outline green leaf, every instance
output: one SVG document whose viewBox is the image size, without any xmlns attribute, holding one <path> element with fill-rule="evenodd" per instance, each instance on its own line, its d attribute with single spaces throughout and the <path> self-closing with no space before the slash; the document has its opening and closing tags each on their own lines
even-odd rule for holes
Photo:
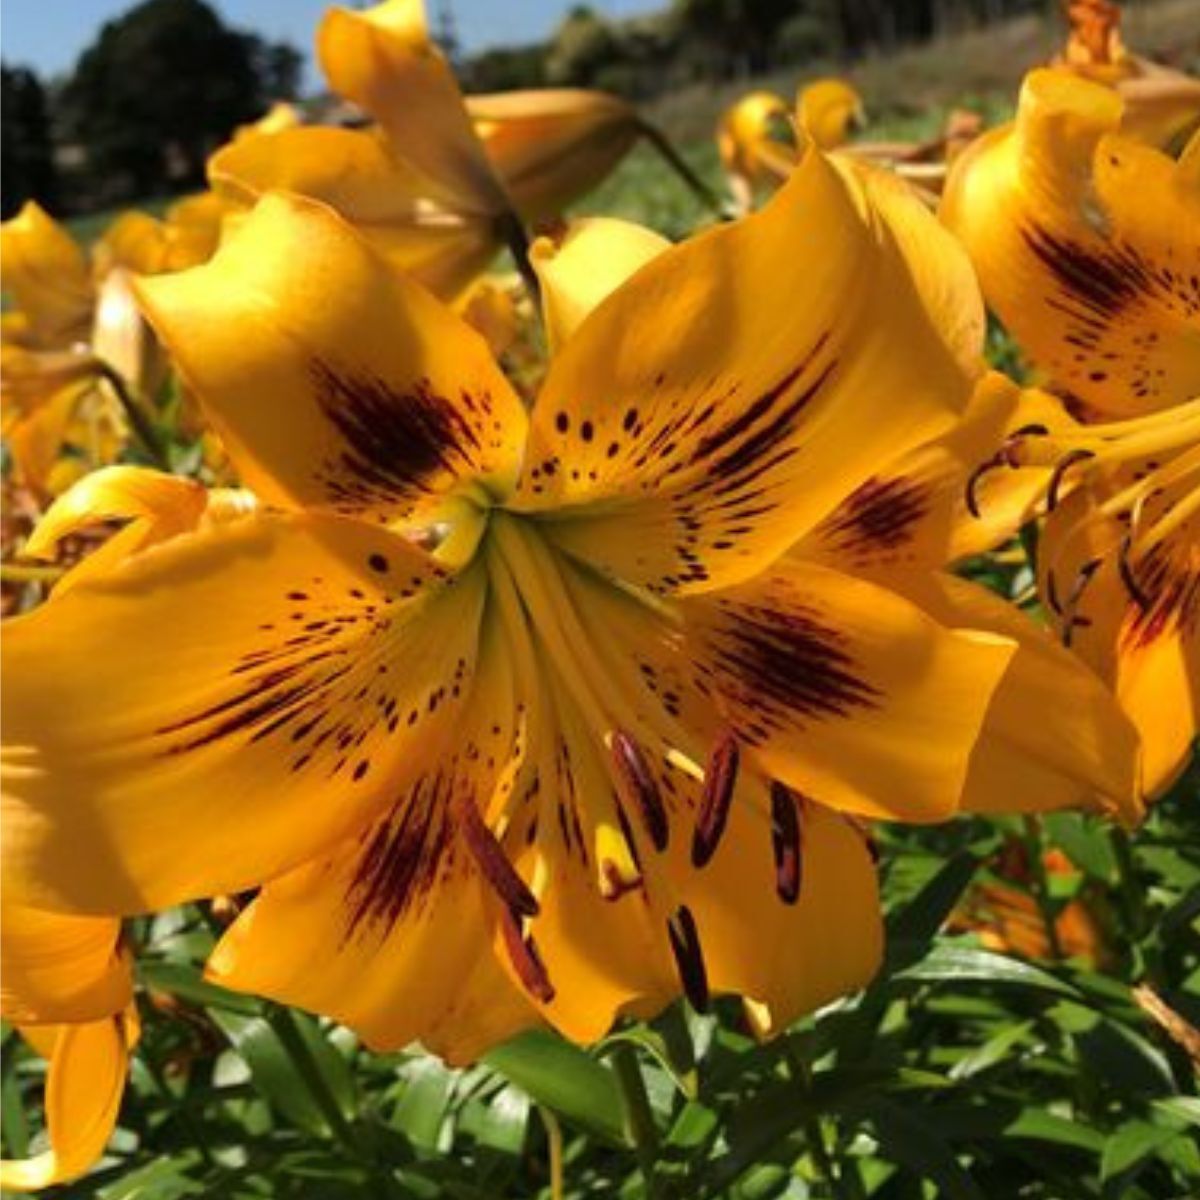
<svg viewBox="0 0 1200 1200">
<path fill-rule="evenodd" d="M 1193 1126 L 1200 1127 L 1200 1098 L 1188 1096 L 1172 1096 L 1154 1100 L 1152 1105 L 1157 1109 Z"/>
<path fill-rule="evenodd" d="M 1008 1059 L 1010 1051 L 1029 1035 L 1034 1028 L 1034 1021 L 1024 1021 L 1007 1025 L 980 1046 L 967 1053 L 950 1068 L 949 1075 L 952 1080 L 966 1080 Z"/>
<path fill-rule="evenodd" d="M 936 1185 L 939 1194 L 949 1200 L 984 1200 L 983 1194 L 955 1157 L 950 1147 L 936 1132 L 936 1122 L 919 1119 L 903 1108 L 881 1099 L 873 1099 L 858 1107 L 859 1111 L 873 1126 L 884 1156 Z"/>
<path fill-rule="evenodd" d="M 603 1055 L 605 1050 L 619 1044 L 626 1043 L 646 1052 L 659 1064 L 681 1094 L 692 1100 L 697 1096 L 698 1081 L 694 1060 L 689 1067 L 686 1062 L 678 1063 L 664 1036 L 655 1030 L 643 1025 L 637 1025 L 619 1031 L 609 1036 L 596 1047 L 596 1053 Z M 682 1028 L 686 1037 L 686 1026 Z M 687 1044 L 690 1050 L 690 1039 Z"/>
<path fill-rule="evenodd" d="M 1042 819 L 1052 841 L 1066 853 L 1073 863 L 1088 875 L 1107 884 L 1116 883 L 1118 876 L 1118 865 L 1107 830 L 1082 815 L 1064 812 L 1047 814 Z"/>
<path fill-rule="evenodd" d="M 438 1148 L 438 1138 L 454 1093 L 455 1074 L 433 1056 L 423 1056 L 406 1063 L 403 1072 L 405 1086 L 393 1116 L 392 1124 L 401 1130 L 415 1144 L 432 1150 Z"/>
<path fill-rule="evenodd" d="M 624 1125 L 622 1101 L 615 1079 L 609 1070 L 585 1052 L 548 1030 L 537 1029 L 528 1031 L 493 1049 L 485 1056 L 484 1061 L 509 1081 L 529 1094 L 534 1101 L 547 1107 L 566 1120 L 614 1145 L 629 1145 Z"/>
<path fill-rule="evenodd" d="M 888 923 L 887 955 L 884 973 L 891 974 L 916 961 L 945 922 L 975 875 L 980 861 L 975 855 L 963 850 L 952 857 L 903 909 L 891 917 Z"/>
<path fill-rule="evenodd" d="M 515 1157 L 522 1152 L 532 1104 L 527 1094 L 515 1086 L 506 1084 L 487 1100 L 468 1105 L 459 1121 L 459 1129 L 474 1136 L 479 1143 L 501 1153 Z"/>
<path fill-rule="evenodd" d="M 263 1004 L 253 996 L 230 991 L 206 980 L 199 969 L 189 963 L 179 961 L 146 959 L 137 963 L 137 972 L 140 982 L 148 988 L 167 992 L 187 1002 L 207 1008 L 216 1008 L 246 1015 L 257 1015 L 263 1012 Z"/>
<path fill-rule="evenodd" d="M 247 1017 L 235 1012 L 212 1009 L 209 1013 L 250 1069 L 252 1081 L 263 1096 L 278 1112 L 300 1129 L 321 1136 L 328 1136 L 331 1132 L 330 1124 L 276 1032 L 263 1016 Z"/>
<path fill-rule="evenodd" d="M 996 953 L 964 945 L 943 943 L 935 946 L 923 959 L 898 973 L 898 978 L 913 980 L 949 982 L 968 981 L 1014 985 L 1076 997 L 1080 994 L 1071 985 L 1042 969 Z"/>
<path fill-rule="evenodd" d="M 1136 1120 L 1127 1123 L 1107 1140 L 1101 1159 L 1101 1177 L 1102 1183 L 1131 1171 L 1153 1156 L 1168 1142 L 1178 1136 L 1178 1130 L 1154 1125 L 1144 1121 Z"/>
</svg>

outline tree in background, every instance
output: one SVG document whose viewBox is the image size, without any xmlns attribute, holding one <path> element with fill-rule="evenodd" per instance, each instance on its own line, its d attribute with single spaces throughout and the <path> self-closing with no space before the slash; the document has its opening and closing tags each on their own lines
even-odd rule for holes
<svg viewBox="0 0 1200 1200">
<path fill-rule="evenodd" d="M 257 117 L 273 99 L 295 93 L 301 59 L 297 51 L 227 27 L 203 0 L 148 0 L 103 27 L 95 43 L 83 53 L 63 95 L 66 130 L 83 145 L 97 198 L 108 200 L 197 185 L 202 180 L 206 156 L 239 124 Z"/>
<path fill-rule="evenodd" d="M 57 199 L 57 179 L 53 156 L 49 112 L 45 90 L 36 74 L 27 67 L 0 65 L 0 208 L 5 219 L 13 215 L 26 200 L 35 199 L 45 206 L 53 206 Z"/>
</svg>

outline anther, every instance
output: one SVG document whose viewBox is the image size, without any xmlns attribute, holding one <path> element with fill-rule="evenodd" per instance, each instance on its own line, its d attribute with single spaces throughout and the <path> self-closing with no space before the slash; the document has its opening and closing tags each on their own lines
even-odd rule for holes
<svg viewBox="0 0 1200 1200">
<path fill-rule="evenodd" d="M 1078 448 L 1065 454 L 1056 464 L 1051 475 L 1047 492 L 1047 509 L 1052 512 L 1058 506 L 1062 484 L 1067 471 L 1075 464 L 1094 458 L 1094 452 L 1083 448 Z"/>
<path fill-rule="evenodd" d="M 798 900 L 802 878 L 802 832 L 797 798 L 788 787 L 779 781 L 773 781 L 771 786 L 772 844 L 776 870 L 776 892 L 784 903 L 793 904 Z"/>
<path fill-rule="evenodd" d="M 965 501 L 969 514 L 974 518 L 979 519 L 982 515 L 977 492 L 978 487 L 983 477 L 987 474 L 1002 467 L 1011 465 L 1008 461 L 1003 452 L 998 452 L 987 459 L 976 467 L 967 478 L 965 489 Z"/>
<path fill-rule="evenodd" d="M 1076 609 L 1088 585 L 1103 561 L 1101 558 L 1095 558 L 1082 565 L 1074 581 L 1063 611 L 1065 623 L 1062 634 L 1063 646 L 1071 647 L 1075 628 L 1088 628 L 1092 623 L 1090 618 L 1078 616 Z"/>
<path fill-rule="evenodd" d="M 1117 566 L 1120 577 L 1127 590 L 1139 609 L 1146 612 L 1151 606 L 1151 599 L 1141 587 L 1134 572 L 1130 559 L 1132 536 L 1131 532 L 1125 532 L 1120 544 L 1117 557 Z"/>
<path fill-rule="evenodd" d="M 481 873 L 507 907 L 520 916 L 533 917 L 539 913 L 538 901 L 513 867 L 498 840 L 485 823 L 474 802 L 469 796 L 459 805 L 463 816 L 462 829 L 466 843 Z"/>
<path fill-rule="evenodd" d="M 693 1009 L 700 1013 L 707 1012 L 709 1005 L 709 992 L 707 974 L 695 921 L 688 907 L 682 904 L 667 921 L 667 930 L 680 981 L 686 996 Z"/>
<path fill-rule="evenodd" d="M 654 848 L 661 853 L 667 848 L 669 837 L 669 825 L 657 782 L 641 749 L 634 739 L 622 730 L 615 730 L 612 735 L 611 752 L 626 798 L 634 803 L 643 826 Z"/>
<path fill-rule="evenodd" d="M 519 917 L 506 907 L 501 913 L 501 927 L 507 952 L 520 981 L 529 993 L 540 1003 L 549 1004 L 557 994 L 533 938 L 524 934 L 521 929 Z"/>
<path fill-rule="evenodd" d="M 710 861 L 720 842 L 726 826 L 738 777 L 740 753 L 736 737 L 727 731 L 720 736 L 711 752 L 705 773 L 702 801 L 693 836 L 691 858 L 694 867 L 702 868 Z"/>
<path fill-rule="evenodd" d="M 1043 424 L 1031 423 L 1017 429 L 1008 435 L 1001 449 L 987 459 L 973 470 L 967 480 L 965 490 L 965 502 L 970 515 L 977 519 L 981 517 L 981 509 L 978 498 L 978 487 L 983 477 L 992 471 L 1002 467 L 1017 468 L 1021 465 L 1014 454 L 1022 439 L 1031 436 L 1044 436 L 1049 434 L 1049 429 Z"/>
</svg>

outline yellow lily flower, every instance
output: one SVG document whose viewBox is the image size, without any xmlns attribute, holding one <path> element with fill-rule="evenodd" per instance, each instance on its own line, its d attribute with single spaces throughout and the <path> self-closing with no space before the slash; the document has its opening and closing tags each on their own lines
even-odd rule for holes
<svg viewBox="0 0 1200 1200">
<path fill-rule="evenodd" d="M 126 422 L 110 371 L 138 394 L 152 394 L 166 370 L 161 351 L 137 309 L 129 287 L 129 270 L 151 273 L 205 260 L 216 241 L 199 232 L 200 212 L 212 212 L 199 198 L 190 198 L 169 209 L 166 223 L 132 211 L 119 217 L 98 241 L 90 261 L 65 228 L 31 202 L 0 228 L 3 285 L 19 306 L 7 316 L 0 337 L 0 385 L 3 389 L 3 430 L 19 480 L 39 495 L 53 494 L 51 482 L 68 446 L 92 463 L 109 461 L 128 440 Z"/>
<path fill-rule="evenodd" d="M 0 1161 L 0 1188 L 12 1191 L 35 1191 L 78 1178 L 101 1156 L 116 1123 L 127 1074 L 129 1054 L 139 1035 L 129 959 L 119 948 L 119 922 L 113 919 L 45 912 L 10 903 L 7 897 L 0 909 L 0 950 L 5 968 L 0 989 L 0 1011 L 49 1062 L 46 1087 L 47 1149 L 29 1159 Z"/>
<path fill-rule="evenodd" d="M 361 13 L 337 7 L 327 10 L 317 34 L 317 54 L 332 89 L 362 107 L 379 125 L 371 130 L 299 128 L 233 142 L 216 153 L 208 167 L 214 189 L 234 203 L 247 208 L 268 190 L 287 189 L 328 203 L 374 241 L 399 266 L 443 298 L 457 298 L 506 241 L 517 218 L 539 222 L 593 187 L 624 155 L 642 130 L 637 116 L 625 102 L 601 93 L 565 90 L 464 98 L 445 58 L 430 39 L 422 0 L 387 0 Z"/>
<path fill-rule="evenodd" d="M 821 79 L 802 88 L 797 94 L 794 120 L 785 99 L 766 91 L 753 92 L 742 98 L 723 115 L 717 134 L 718 149 L 739 213 L 751 211 L 756 187 L 778 187 L 795 164 L 798 140 L 861 162 L 887 168 L 909 182 L 936 193 L 942 185 L 946 167 L 977 135 L 983 122 L 975 113 L 956 109 L 949 114 L 942 134 L 925 142 L 850 141 L 851 133 L 866 122 L 861 98 L 849 84 L 837 79 Z"/>
<path fill-rule="evenodd" d="M 1191 272 L 1200 248 L 1200 154 L 1176 163 L 1164 154 L 1120 135 L 1121 100 L 1114 92 L 1060 70 L 1037 69 L 1025 78 L 1015 123 L 986 134 L 958 161 L 947 184 L 940 215 L 969 251 L 988 302 L 1039 369 L 1083 416 L 1132 416 L 1172 405 L 1200 392 L 1200 332 Z"/>
<path fill-rule="evenodd" d="M 995 632 L 1019 646 L 989 710 L 968 777 L 963 806 L 979 811 L 1044 810 L 1100 804 L 1131 824 L 1140 818 L 1132 772 L 1137 756 L 1136 733 L 1100 684 L 1043 629 L 982 588 L 943 574 L 945 567 L 1006 541 L 1033 513 L 1044 496 L 1050 468 L 1041 466 L 980 473 L 977 466 L 999 445 L 1006 454 L 1020 431 L 1033 427 L 1057 430 L 1075 425 L 1054 396 L 1020 388 L 996 372 L 980 377 L 967 409 L 948 434 L 916 448 L 863 483 L 789 551 L 789 557 L 866 578 L 900 593 L 944 625 Z M 968 258 L 942 238 L 914 190 L 887 172 L 854 161 L 836 160 L 847 182 L 865 190 L 916 268 L 916 281 L 946 343 L 969 374 L 978 362 L 985 321 Z M 639 227 L 609 220 L 576 221 L 557 245 L 545 238 L 534 243 L 531 258 L 540 275 L 548 328 L 561 346 L 591 309 L 669 244 Z"/>
<path fill-rule="evenodd" d="M 215 250 L 220 238 L 222 220 L 232 207 L 210 192 L 183 199 L 170 206 L 162 221 L 142 212 L 131 210 L 118 216 L 97 242 L 93 252 L 97 263 L 97 273 L 102 276 L 113 267 L 121 267 L 139 274 L 153 274 L 184 269 L 207 261 Z"/>
<path fill-rule="evenodd" d="M 1051 384 L 1088 423 L 1030 429 L 1006 449 L 1004 463 L 1023 469 L 1041 469 L 1049 509 L 1040 556 L 1042 598 L 1065 639 L 1110 682 L 1143 736 L 1144 788 L 1151 797 L 1164 790 L 1186 764 L 1197 728 L 1196 681 L 1200 676 L 1195 617 L 1200 566 L 1195 512 L 1200 500 L 1196 463 L 1200 448 L 1200 291 L 1200 134 L 1177 162 L 1121 133 L 1121 100 L 1113 91 L 1061 71 L 1039 70 L 1027 77 L 1015 126 L 989 135 L 964 156 L 949 182 L 942 215 L 970 251 L 988 300 Z"/>
<path fill-rule="evenodd" d="M 797 97 L 796 111 L 798 127 L 813 144 L 824 150 L 836 149 L 848 142 L 852 131 L 865 123 L 865 114 L 861 98 L 852 86 L 840 79 L 829 78 L 815 81 L 802 88 Z"/>
<path fill-rule="evenodd" d="M 746 213 L 754 207 L 754 190 L 761 185 L 777 186 L 784 181 L 794 165 L 796 152 L 791 109 L 783 98 L 768 91 L 755 91 L 741 98 L 723 114 L 717 132 L 718 152 L 739 212 Z"/>
<path fill-rule="evenodd" d="M 535 89 L 465 97 L 465 106 L 491 165 L 520 216 L 532 225 L 555 217 L 605 179 L 647 129 L 633 107 L 620 98 L 600 91 L 577 89 Z"/>
<path fill-rule="evenodd" d="M 1185 137 L 1200 124 L 1200 80 L 1133 54 L 1125 47 L 1120 32 L 1121 7 L 1110 0 L 1074 0 L 1066 6 L 1070 29 L 1064 52 L 1054 62 L 1088 79 L 1111 86 L 1118 92 L 1125 104 L 1120 129 L 1126 135 L 1159 147 L 1169 147 Z"/>
<path fill-rule="evenodd" d="M 881 216 L 872 193 L 811 149 L 764 211 L 655 254 L 576 323 L 568 314 L 559 351 L 529 415 L 477 335 L 325 207 L 297 197 L 267 196 L 205 267 L 140 283 L 146 309 L 264 508 L 240 519 L 162 540 L 7 626 L 4 652 L 6 888 L 17 901 L 103 912 L 135 912 L 195 897 L 262 887 L 208 964 L 219 981 L 336 1016 L 381 1048 L 420 1039 L 457 1061 L 537 1019 L 591 1041 L 621 1013 L 654 1011 L 683 990 L 701 1008 L 712 991 L 744 995 L 748 1018 L 763 1035 L 868 980 L 880 958 L 881 929 L 871 856 L 858 816 L 942 821 L 967 803 L 992 700 L 1023 653 L 1019 639 L 941 623 L 884 585 L 784 554 L 879 469 L 952 427 L 973 386 L 961 347 L 936 326 L 933 254 L 960 255 L 918 203 Z M 91 829 L 85 855 L 63 831 Z"/>
<path fill-rule="evenodd" d="M 95 301 L 94 286 L 85 254 L 68 232 L 33 201 L 27 201 L 16 216 L 0 224 L 0 287 L 12 297 L 18 311 L 24 316 L 28 345 L 42 349 L 66 348 L 76 341 L 86 339 Z"/>
</svg>

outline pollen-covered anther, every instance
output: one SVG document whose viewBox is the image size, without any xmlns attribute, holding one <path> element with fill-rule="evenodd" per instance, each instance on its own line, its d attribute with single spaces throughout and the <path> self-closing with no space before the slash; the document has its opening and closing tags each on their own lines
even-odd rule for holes
<svg viewBox="0 0 1200 1200">
<path fill-rule="evenodd" d="M 706 866 L 718 848 L 726 826 L 737 782 L 740 757 L 738 742 L 732 732 L 725 731 L 717 740 L 711 752 L 705 773 L 702 801 L 693 836 L 691 858 L 693 866 L 700 868 Z"/>
<path fill-rule="evenodd" d="M 535 917 L 539 911 L 538 901 L 512 865 L 499 841 L 485 823 L 472 798 L 466 796 L 458 807 L 462 817 L 462 829 L 465 841 L 481 873 L 508 909 L 520 917 Z"/>
<path fill-rule="evenodd" d="M 501 913 L 500 922 L 506 950 L 515 971 L 522 984 L 533 998 L 543 1004 L 548 1004 L 554 999 L 556 992 L 533 937 L 523 932 L 521 925 L 521 918 L 506 906 Z"/>
<path fill-rule="evenodd" d="M 802 881 L 802 831 L 799 798 L 781 781 L 773 781 L 771 787 L 771 835 L 776 874 L 776 892 L 784 903 L 793 904 L 798 900 Z"/>
<path fill-rule="evenodd" d="M 682 904 L 667 921 L 667 931 L 679 978 L 688 1001 L 697 1012 L 703 1013 L 708 1010 L 710 996 L 706 968 L 694 918 L 689 908 Z"/>
<path fill-rule="evenodd" d="M 633 805 L 644 829 L 656 851 L 662 852 L 667 848 L 669 839 L 669 824 L 658 784 L 641 748 L 630 735 L 621 730 L 614 730 L 611 737 L 611 753 L 623 798 Z"/>
</svg>

